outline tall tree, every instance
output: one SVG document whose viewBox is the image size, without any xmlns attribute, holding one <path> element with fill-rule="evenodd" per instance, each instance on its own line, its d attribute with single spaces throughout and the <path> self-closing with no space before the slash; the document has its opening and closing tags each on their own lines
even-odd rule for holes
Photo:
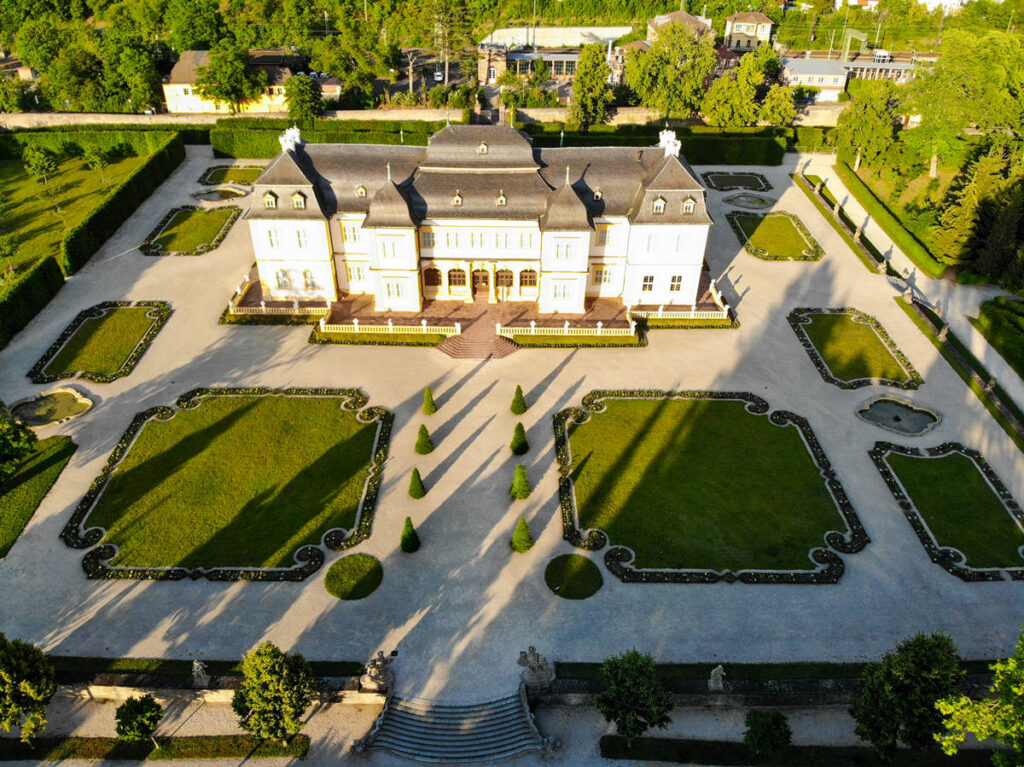
<svg viewBox="0 0 1024 767">
<path fill-rule="evenodd" d="M 0 486 L 11 476 L 16 472 L 21 464 L 31 451 L 36 441 L 36 436 L 31 429 L 15 419 L 0 401 Z M 5 242 L 16 243 L 13 239 L 13 235 L 5 235 Z"/>
<path fill-rule="evenodd" d="M 671 721 L 669 714 L 674 706 L 672 696 L 666 691 L 657 675 L 653 657 L 634 649 L 605 660 L 600 670 L 604 688 L 598 697 L 595 705 L 607 721 L 614 722 L 618 733 L 626 738 L 628 744 L 652 727 L 665 728 Z"/>
<path fill-rule="evenodd" d="M 151 740 L 155 748 L 160 748 L 154 736 L 156 729 L 164 715 L 163 709 L 152 696 L 147 694 L 140 697 L 129 697 L 115 710 L 115 725 L 118 738 L 128 742 L 139 742 L 147 740 Z"/>
<path fill-rule="evenodd" d="M 321 87 L 318 81 L 307 75 L 297 75 L 288 79 L 285 83 L 285 93 L 288 106 L 288 114 L 290 119 L 303 122 L 310 122 L 324 113 L 324 108 Z"/>
<path fill-rule="evenodd" d="M 850 107 L 840 115 L 837 125 L 839 151 L 842 156 L 854 159 L 854 170 L 858 170 L 862 161 L 872 165 L 879 161 L 892 148 L 897 136 L 895 117 L 896 104 L 891 81 L 867 82 Z"/>
<path fill-rule="evenodd" d="M 934 229 L 933 250 L 939 260 L 948 264 L 962 264 L 971 260 L 977 243 L 977 230 L 981 209 L 991 195 L 997 194 L 1004 181 L 1003 173 L 1006 167 L 1006 160 L 1000 151 L 993 151 L 978 160 L 968 172 L 966 180 L 943 211 Z"/>
<path fill-rule="evenodd" d="M 796 117 L 796 109 L 793 88 L 776 84 L 770 87 L 760 108 L 759 120 L 774 126 L 783 126 L 792 124 Z"/>
<path fill-rule="evenodd" d="M 576 75 L 573 84 L 573 98 L 568 110 L 568 122 L 572 126 L 586 131 L 591 125 L 603 123 L 607 118 L 609 108 L 612 102 L 612 92 L 609 80 L 611 73 L 603 47 L 599 42 L 583 47 L 577 66 Z"/>
<path fill-rule="evenodd" d="M 713 126 L 724 127 L 741 127 L 750 125 L 757 119 L 758 109 L 755 101 L 756 87 L 746 79 L 741 79 L 734 73 L 725 73 L 713 82 L 702 103 L 701 112 L 706 123 Z"/>
<path fill-rule="evenodd" d="M 977 271 L 1000 280 L 1006 276 L 1015 257 L 1018 248 L 1024 237 L 1021 225 L 1024 220 L 1024 179 L 1017 179 L 1005 188 L 993 201 L 994 212 L 976 251 L 974 267 Z"/>
<path fill-rule="evenodd" d="M 217 0 L 169 0 L 166 9 L 165 22 L 172 48 L 179 53 L 188 50 L 207 50 L 222 41 L 224 24 L 219 9 Z"/>
<path fill-rule="evenodd" d="M 242 662 L 242 684 L 233 697 L 232 706 L 239 718 L 241 727 L 259 737 L 268 740 L 282 740 L 299 732 L 303 726 L 302 716 L 312 701 L 315 685 L 309 665 L 301 654 L 287 655 L 270 642 L 265 642 L 245 655 Z"/>
<path fill-rule="evenodd" d="M 48 658 L 35 646 L 17 639 L 9 640 L 0 632 L 0 725 L 6 733 L 15 728 L 20 728 L 22 742 L 30 743 L 32 738 L 44 732 L 47 721 L 46 716 L 47 708 L 56 691 L 54 670 Z"/>
<path fill-rule="evenodd" d="M 666 116 L 688 117 L 700 108 L 706 82 L 716 68 L 716 56 L 711 36 L 697 40 L 690 29 L 682 24 L 669 24 L 659 30 L 658 38 L 647 52 L 629 51 L 626 65 L 626 82 L 645 106 L 658 110 Z"/>
<path fill-rule="evenodd" d="M 228 104 L 233 112 L 238 112 L 244 102 L 257 98 L 267 83 L 267 73 L 262 69 L 250 67 L 248 51 L 242 47 L 226 44 L 212 48 L 209 52 L 207 65 L 198 67 L 196 78 L 196 86 L 203 98 L 219 103 Z"/>
<path fill-rule="evenodd" d="M 444 63 L 444 84 L 448 85 L 450 77 L 450 61 L 459 55 L 469 42 L 470 28 L 468 11 L 465 0 L 433 0 L 434 47 L 437 55 Z"/>
</svg>

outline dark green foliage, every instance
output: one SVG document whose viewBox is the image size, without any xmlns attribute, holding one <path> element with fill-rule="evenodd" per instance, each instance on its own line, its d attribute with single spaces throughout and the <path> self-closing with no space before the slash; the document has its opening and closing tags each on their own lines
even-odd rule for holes
<svg viewBox="0 0 1024 767">
<path fill-rule="evenodd" d="M 7 409 L 0 400 L 0 489 L 5 481 L 15 473 L 22 462 L 31 452 L 36 441 L 35 433 L 31 429 L 15 419 Z"/>
<path fill-rule="evenodd" d="M 383 578 L 383 567 L 378 559 L 368 554 L 352 554 L 340 558 L 329 567 L 324 580 L 325 591 L 339 599 L 349 601 L 366 598 L 378 588 Z"/>
<path fill-rule="evenodd" d="M 574 81 L 574 97 L 568 109 L 568 122 L 571 127 L 586 131 L 592 125 L 605 122 L 612 99 L 612 92 L 608 82 L 611 73 L 606 58 L 604 46 L 599 43 L 594 43 L 583 48 L 577 66 L 577 71 Z"/>
<path fill-rule="evenodd" d="M 47 708 L 56 691 L 53 666 L 47 657 L 34 645 L 18 640 L 7 640 L 4 634 L 0 632 L 0 728 L 7 732 L 20 727 L 22 743 L 30 743 L 33 737 L 45 731 Z"/>
<path fill-rule="evenodd" d="M 273 757 L 286 757 L 290 759 L 302 759 L 309 750 L 309 737 L 304 735 L 293 736 L 285 745 L 264 741 L 252 735 L 215 735 L 161 738 L 160 748 L 155 748 L 151 742 L 128 743 L 115 738 L 103 737 L 46 737 L 35 740 L 31 747 L 11 738 L 0 738 L 0 761 L 51 762 L 56 763 L 78 760 L 97 762 L 176 760 L 189 761 L 212 759 L 232 759 L 241 763 Z"/>
<path fill-rule="evenodd" d="M 243 729 L 263 739 L 283 741 L 287 736 L 297 734 L 304 725 L 303 716 L 312 701 L 315 685 L 309 665 L 300 654 L 288 655 L 269 642 L 265 642 L 244 656 L 242 664 L 243 683 L 233 696 L 232 706 Z"/>
<path fill-rule="evenodd" d="M 1024 377 L 1024 302 L 1001 296 L 981 304 L 977 321 L 973 322 L 993 347 L 1010 365 L 1018 374 Z"/>
<path fill-rule="evenodd" d="M 533 547 L 534 541 L 528 524 L 524 517 L 520 517 L 515 528 L 511 543 L 512 550 L 517 553 L 524 553 Z"/>
<path fill-rule="evenodd" d="M 416 453 L 423 455 L 431 453 L 435 448 L 430 434 L 425 425 L 421 424 L 419 428 L 415 449 Z"/>
<path fill-rule="evenodd" d="M 0 286 L 0 349 L 4 346 L 41 311 L 62 286 L 65 280 L 56 261 L 53 257 L 43 260 L 23 273 L 16 279 Z"/>
<path fill-rule="evenodd" d="M 521 385 L 517 385 L 510 409 L 513 415 L 523 415 L 528 409 L 522 389 Z"/>
<path fill-rule="evenodd" d="M 437 408 L 432 393 L 431 387 L 427 386 L 424 391 L 422 412 L 426 415 L 431 415 L 437 412 Z"/>
<path fill-rule="evenodd" d="M 418 551 L 421 545 L 420 540 L 410 517 L 406 517 L 401 536 L 400 545 L 402 551 L 406 553 L 412 553 Z"/>
<path fill-rule="evenodd" d="M 288 107 L 289 118 L 296 121 L 311 121 L 323 114 L 324 108 L 321 87 L 318 81 L 307 75 L 295 75 L 285 82 L 285 91 Z"/>
<path fill-rule="evenodd" d="M 868 164 L 875 164 L 889 152 L 896 140 L 897 132 L 895 121 L 897 103 L 892 83 L 886 80 L 867 83 L 850 108 L 843 111 L 837 122 L 838 148 L 842 156 L 849 161 L 854 161 L 859 152 L 862 161 Z"/>
<path fill-rule="evenodd" d="M 772 759 L 780 755 L 790 746 L 792 739 L 792 731 L 784 714 L 779 711 L 770 711 L 754 709 L 748 712 L 745 719 L 745 725 L 744 742 L 752 754 L 759 759 Z"/>
<path fill-rule="evenodd" d="M 522 500 L 528 498 L 532 491 L 526 472 L 526 468 L 522 463 L 516 466 L 513 482 L 510 489 L 511 497 L 518 500 Z"/>
<path fill-rule="evenodd" d="M 147 694 L 140 697 L 130 697 L 118 707 L 115 713 L 116 731 L 119 739 L 129 742 L 138 742 L 152 739 L 157 727 L 164 715 L 164 711 L 152 696 Z"/>
<path fill-rule="evenodd" d="M 246 47 L 226 41 L 220 41 L 209 50 L 207 63 L 196 70 L 195 87 L 204 98 L 230 107 L 232 112 L 238 112 L 244 102 L 258 97 L 268 78 L 265 70 L 250 66 L 249 53 Z"/>
<path fill-rule="evenodd" d="M 942 729 L 942 716 L 935 707 L 936 701 L 957 694 L 964 675 L 956 646 L 948 635 L 919 633 L 897 645 L 895 650 L 885 654 L 880 662 L 867 665 L 862 675 L 860 686 L 852 702 L 850 713 L 855 720 L 857 736 L 870 743 L 884 756 L 891 755 L 900 742 L 913 750 L 921 751 L 938 748 L 932 735 Z"/>
<path fill-rule="evenodd" d="M 601 666 L 601 675 L 605 687 L 594 704 L 607 721 L 615 723 L 617 733 L 629 741 L 640 736 L 651 727 L 665 728 L 670 722 L 669 714 L 674 706 L 672 696 L 666 691 L 657 675 L 653 658 L 634 649 L 617 656 L 608 657 Z"/>
<path fill-rule="evenodd" d="M 599 567 L 588 558 L 577 554 L 566 554 L 555 557 L 548 562 L 544 575 L 546 584 L 551 591 L 560 598 L 572 600 L 580 600 L 588 598 L 597 592 L 603 585 L 603 578 Z M 599 666 L 594 678 L 600 678 Z"/>
<path fill-rule="evenodd" d="M 1006 166 L 1006 160 L 1000 152 L 991 152 L 979 159 L 968 172 L 967 180 L 954 196 L 950 204 L 944 209 L 934 230 L 934 253 L 940 261 L 950 264 L 961 264 L 971 260 L 977 245 L 980 220 L 984 208 L 990 204 L 990 197 L 998 193 L 1002 183 L 1002 173 Z"/>
<path fill-rule="evenodd" d="M 417 499 L 424 498 L 427 492 L 420 475 L 418 468 L 413 468 L 410 478 L 409 493 L 410 497 Z"/>
<path fill-rule="evenodd" d="M 525 430 L 522 423 L 517 423 L 514 432 L 513 438 L 510 447 L 513 454 L 518 455 L 522 455 L 529 451 L 529 445 L 527 441 Z"/>
</svg>

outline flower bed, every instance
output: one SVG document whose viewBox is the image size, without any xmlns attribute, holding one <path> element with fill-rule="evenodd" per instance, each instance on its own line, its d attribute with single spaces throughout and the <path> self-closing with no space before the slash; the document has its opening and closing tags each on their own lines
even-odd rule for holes
<svg viewBox="0 0 1024 767">
<path fill-rule="evenodd" d="M 169 303 L 162 301 L 139 301 L 135 302 L 117 301 L 115 302 L 103 302 L 80 312 L 29 371 L 28 375 L 35 384 L 44 384 L 77 376 L 96 383 L 109 383 L 130 374 L 148 349 L 173 311 Z M 86 321 L 99 318 L 111 311 L 126 307 L 143 307 L 149 309 L 146 316 L 152 319 L 152 323 L 118 369 L 112 373 L 107 374 L 90 371 L 64 371 L 57 373 L 48 373 L 44 372 L 61 350 Z"/>
<path fill-rule="evenodd" d="M 730 211 L 725 215 L 731 227 L 747 253 L 762 260 L 777 261 L 816 261 L 823 258 L 824 252 L 802 221 L 796 215 L 782 211 L 778 211 L 762 215 L 757 213 L 742 211 Z M 791 252 L 785 253 L 775 252 L 754 243 L 754 238 L 763 244 L 766 240 L 791 246 Z M 777 225 L 785 228 L 787 224 L 792 228 L 772 233 L 758 231 L 761 226 L 776 227 L 776 221 L 783 222 Z M 743 226 L 743 220 L 757 220 L 757 225 L 748 235 Z M 800 238 L 804 247 L 792 244 L 795 238 Z"/>
<path fill-rule="evenodd" d="M 771 190 L 773 187 L 764 175 L 758 173 L 742 172 L 729 172 L 713 171 L 704 173 L 701 177 L 707 186 L 718 191 L 725 192 L 743 189 L 762 192 Z"/>
<path fill-rule="evenodd" d="M 139 246 L 139 250 L 144 254 L 150 256 L 170 255 L 187 256 L 194 256 L 203 254 L 216 249 L 227 235 L 241 211 L 240 207 L 227 205 L 208 210 L 192 205 L 186 205 L 171 209 L 154 229 Z M 212 238 L 206 242 L 200 243 L 190 250 L 182 251 L 167 251 L 159 240 L 177 216 L 181 216 L 183 221 L 193 215 L 213 217 L 223 212 L 227 214 L 225 219 Z"/>
</svg>

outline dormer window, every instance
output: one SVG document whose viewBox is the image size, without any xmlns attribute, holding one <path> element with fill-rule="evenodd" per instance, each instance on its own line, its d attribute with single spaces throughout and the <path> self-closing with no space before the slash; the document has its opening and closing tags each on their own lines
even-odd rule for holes
<svg viewBox="0 0 1024 767">
<path fill-rule="evenodd" d="M 654 200 L 653 205 L 653 214 L 663 214 L 665 210 L 666 202 L 664 198 L 659 197 Z"/>
<path fill-rule="evenodd" d="M 682 212 L 685 214 L 692 214 L 695 209 L 695 203 L 692 198 L 688 198 L 683 202 L 682 207 Z"/>
<path fill-rule="evenodd" d="M 299 210 L 304 210 L 306 207 L 306 198 L 302 193 L 296 192 L 292 197 L 293 208 Z"/>
<path fill-rule="evenodd" d="M 365 198 L 367 193 L 366 188 L 362 185 L 360 185 L 355 188 L 356 197 L 361 198 Z"/>
<path fill-rule="evenodd" d="M 478 154 L 482 155 L 486 155 L 488 152 L 488 145 L 482 141 L 477 150 Z"/>
<path fill-rule="evenodd" d="M 452 205 L 456 207 L 461 207 L 463 202 L 463 198 L 458 190 L 452 198 Z"/>
<path fill-rule="evenodd" d="M 497 198 L 496 203 L 499 206 L 507 206 L 507 199 L 502 190 Z"/>
<path fill-rule="evenodd" d="M 600 188 L 596 188 L 593 193 L 593 198 L 594 202 L 603 200 L 603 194 Z"/>
<path fill-rule="evenodd" d="M 277 195 L 272 192 L 269 192 L 264 195 L 263 199 L 264 209 L 277 209 Z"/>
</svg>

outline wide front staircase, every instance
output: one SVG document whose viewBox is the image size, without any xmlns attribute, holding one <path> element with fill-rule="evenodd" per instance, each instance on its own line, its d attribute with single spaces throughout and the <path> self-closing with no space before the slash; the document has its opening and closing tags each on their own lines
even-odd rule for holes
<svg viewBox="0 0 1024 767">
<path fill-rule="evenodd" d="M 447 337 L 437 348 L 449 356 L 458 359 L 500 359 L 514 353 L 519 347 L 512 341 L 495 333 L 495 326 L 486 313 L 488 306 L 486 298 L 478 299 L 474 302 L 480 308 L 483 315 L 466 326 L 461 334 Z"/>
<path fill-rule="evenodd" d="M 464 705 L 445 704 L 419 698 L 390 697 L 369 735 L 355 747 L 362 751 L 383 751 L 415 761 L 442 763 L 464 763 L 485 762 L 508 758 L 528 751 L 551 751 L 559 745 L 541 736 L 530 710 L 523 688 L 517 694 L 489 702 Z"/>
</svg>

